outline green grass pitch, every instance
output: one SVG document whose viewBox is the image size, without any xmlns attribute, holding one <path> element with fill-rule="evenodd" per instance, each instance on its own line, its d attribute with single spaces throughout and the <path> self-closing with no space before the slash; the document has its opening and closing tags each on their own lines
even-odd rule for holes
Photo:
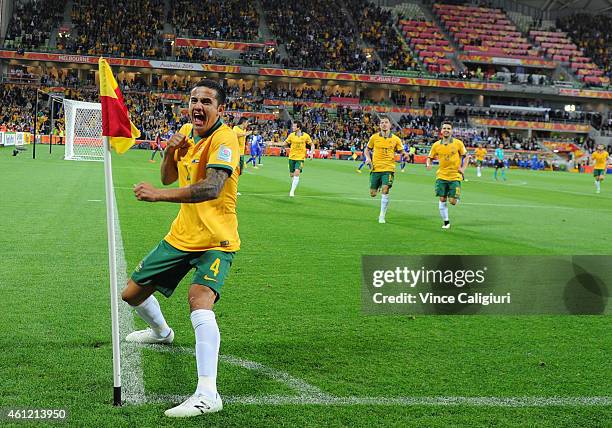
<svg viewBox="0 0 612 428">
<path fill-rule="evenodd" d="M 609 318 L 601 316 L 416 316 L 364 316 L 360 307 L 360 256 L 372 254 L 611 254 L 612 182 L 604 182 L 601 195 L 595 195 L 592 177 L 586 175 L 511 170 L 506 183 L 495 182 L 489 168 L 479 180 L 470 168 L 459 207 L 450 207 L 452 229 L 443 232 L 433 191 L 434 174 L 419 164 L 397 174 L 385 225 L 377 224 L 380 200 L 368 196 L 368 173 L 355 174 L 356 162 L 323 160 L 307 161 L 295 198 L 287 197 L 290 185 L 286 158 L 265 158 L 263 168 L 247 170 L 240 180 L 239 219 L 242 244 L 216 310 L 222 337 L 219 389 L 223 397 L 289 396 L 296 392 L 260 371 L 230 365 L 227 358 L 248 360 L 312 385 L 330 396 L 372 398 L 423 397 L 612 397 L 612 332 Z M 380 401 L 372 404 L 250 404 L 228 401 L 222 413 L 184 421 L 169 421 L 162 413 L 171 403 L 156 402 L 112 408 L 112 363 L 103 164 L 62 161 L 59 148 L 51 155 L 41 149 L 33 161 L 30 150 L 12 158 L 9 149 L 0 149 L 1 190 L 0 197 L 1 234 L 0 309 L 3 331 L 0 337 L 0 408 L 68 408 L 70 426 L 403 426 L 507 426 L 596 427 L 611 426 L 612 410 L 609 405 L 578 406 L 408 405 Z M 117 203 L 128 271 L 164 236 L 179 206 L 138 202 L 130 188 L 141 180 L 159 184 L 158 164 L 149 164 L 147 151 L 135 151 L 113 158 Z M 147 396 L 191 395 L 196 382 L 195 361 L 190 353 L 141 351 L 143 381 Z M 193 348 L 185 280 L 171 299 L 159 298 L 168 322 L 176 330 L 175 348 Z"/>
</svg>

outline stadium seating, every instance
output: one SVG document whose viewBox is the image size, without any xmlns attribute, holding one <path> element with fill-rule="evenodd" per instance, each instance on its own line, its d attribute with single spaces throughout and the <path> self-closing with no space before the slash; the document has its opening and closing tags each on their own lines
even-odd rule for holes
<svg viewBox="0 0 612 428">
<path fill-rule="evenodd" d="M 270 31 L 278 38 L 280 43 L 284 43 L 289 58 L 283 61 L 283 65 L 288 67 L 317 69 L 335 71 L 352 71 L 364 73 L 374 73 L 380 70 L 380 64 L 375 58 L 366 56 L 366 52 L 360 47 L 359 35 L 342 10 L 333 0 L 313 0 L 307 4 L 300 2 L 293 2 L 289 8 L 287 2 L 282 0 L 262 0 L 261 4 L 265 13 L 265 18 Z"/>
<path fill-rule="evenodd" d="M 49 49 L 49 41 L 52 30 L 59 25 L 63 16 L 66 0 L 17 0 L 14 4 L 13 13 L 9 24 L 4 47 L 14 49 L 41 49 L 45 50 Z"/>
<path fill-rule="evenodd" d="M 572 56 L 563 58 L 569 60 L 570 66 L 584 82 L 592 85 L 603 86 L 609 85 L 609 80 L 612 75 L 612 52 L 610 45 L 612 38 L 609 31 L 612 25 L 612 18 L 604 14 L 597 15 L 575 14 L 557 20 L 557 26 L 563 30 L 569 39 L 575 42 L 576 49 L 581 52 L 581 56 Z"/>
<path fill-rule="evenodd" d="M 391 12 L 375 6 L 367 0 L 361 0 L 351 4 L 351 10 L 355 23 L 359 29 L 361 37 L 366 43 L 375 48 L 383 61 L 386 68 L 397 70 L 405 70 L 412 71 L 421 69 L 418 62 L 412 55 L 400 34 L 393 28 L 393 20 Z"/>
<path fill-rule="evenodd" d="M 238 41 L 253 41 L 258 39 L 259 19 L 255 6 L 255 2 L 244 0 L 230 0 L 221 2 L 213 0 L 179 0 L 174 2 L 169 12 L 168 21 L 176 30 L 176 34 L 183 37 L 206 38 L 219 40 Z"/>
<path fill-rule="evenodd" d="M 560 62 L 567 66 L 580 78 L 587 83 L 606 83 L 606 79 L 602 77 L 604 72 L 593 63 L 591 59 L 584 56 L 582 49 L 580 49 L 570 40 L 565 32 L 559 31 L 550 31 L 532 30 L 528 33 L 532 39 L 535 40 L 536 44 L 542 47 L 550 58 Z"/>
<path fill-rule="evenodd" d="M 330 149 L 343 150 L 349 150 L 352 144 L 355 144 L 357 149 L 361 150 L 368 141 L 369 137 L 378 130 L 373 115 L 369 113 L 365 113 L 360 110 L 347 109 L 340 107 L 335 112 L 331 112 L 325 109 L 316 108 L 308 109 L 302 109 L 298 113 L 294 114 L 294 118 L 302 121 L 304 128 L 308 131 L 319 147 L 326 147 Z"/>
<path fill-rule="evenodd" d="M 0 87 L 0 99 L 2 99 L 2 103 L 0 103 L 0 126 L 12 131 L 25 132 L 31 130 L 33 123 L 33 108 L 36 98 L 36 87 L 31 85 L 2 84 Z"/>
<path fill-rule="evenodd" d="M 476 108 L 469 108 L 457 107 L 454 112 L 455 116 L 467 120 L 470 116 L 477 117 L 483 117 L 491 119 L 514 120 L 554 123 L 590 123 L 594 113 L 574 112 L 570 113 L 563 110 L 536 111 L 528 112 L 512 110 L 494 109 L 486 107 Z"/>
<path fill-rule="evenodd" d="M 391 11 L 398 19 L 402 20 L 426 20 L 426 16 L 422 9 L 420 5 L 415 3 L 401 3 L 393 7 L 388 7 L 384 9 Z"/>
<path fill-rule="evenodd" d="M 158 58 L 162 56 L 161 39 L 164 23 L 164 0 L 133 0 L 123 3 L 118 3 L 112 0 L 74 0 L 71 15 L 73 27 L 69 37 L 58 37 L 58 49 L 73 53 L 95 55 L 109 55 L 119 57 L 145 57 Z"/>
<path fill-rule="evenodd" d="M 471 6 L 463 6 L 440 4 L 434 4 L 434 11 L 445 27 L 454 38 L 458 45 L 467 53 L 481 56 L 500 57 L 524 59 L 542 59 L 542 56 L 537 48 L 533 47 L 510 20 L 506 14 L 499 9 Z"/>
<path fill-rule="evenodd" d="M 426 66 L 428 71 L 434 73 L 451 73 L 453 70 L 458 71 L 454 66 L 450 57 L 455 51 L 448 40 L 447 40 L 434 22 L 422 20 L 401 20 L 399 23 L 406 38 L 410 45 L 417 53 Z"/>
</svg>

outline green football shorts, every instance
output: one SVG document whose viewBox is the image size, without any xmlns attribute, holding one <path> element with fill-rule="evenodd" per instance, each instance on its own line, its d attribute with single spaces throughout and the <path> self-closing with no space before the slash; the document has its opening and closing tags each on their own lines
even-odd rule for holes
<svg viewBox="0 0 612 428">
<path fill-rule="evenodd" d="M 603 176 L 605 177 L 606 170 L 604 169 L 594 169 L 593 172 L 593 176 L 596 177 Z"/>
<path fill-rule="evenodd" d="M 441 197 L 447 197 L 456 199 L 460 199 L 461 193 L 461 181 L 450 181 L 441 179 L 437 179 L 435 183 L 435 192 L 436 196 Z"/>
<path fill-rule="evenodd" d="M 131 279 L 141 286 L 153 286 L 166 297 L 170 297 L 180 282 L 191 269 L 196 268 L 191 283 L 198 284 L 208 287 L 214 291 L 216 295 L 215 301 L 219 300 L 221 288 L 228 275 L 235 253 L 214 250 L 195 252 L 187 252 L 176 249 L 163 239 L 139 264 L 132 274 Z"/>
<path fill-rule="evenodd" d="M 393 184 L 394 172 L 390 172 L 386 171 L 387 172 L 370 172 L 370 189 L 378 189 L 385 185 L 391 188 Z"/>
<path fill-rule="evenodd" d="M 289 159 L 289 169 L 290 173 L 295 173 L 293 172 L 297 169 L 299 169 L 301 173 L 303 169 L 304 160 L 295 160 Z"/>
</svg>

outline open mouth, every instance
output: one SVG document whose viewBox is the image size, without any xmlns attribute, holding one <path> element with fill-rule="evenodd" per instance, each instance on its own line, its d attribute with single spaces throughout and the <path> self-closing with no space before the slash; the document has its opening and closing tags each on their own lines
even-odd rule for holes
<svg viewBox="0 0 612 428">
<path fill-rule="evenodd" d="M 194 112 L 192 116 L 193 121 L 193 125 L 198 126 L 203 126 L 206 118 L 204 114 Z"/>
</svg>

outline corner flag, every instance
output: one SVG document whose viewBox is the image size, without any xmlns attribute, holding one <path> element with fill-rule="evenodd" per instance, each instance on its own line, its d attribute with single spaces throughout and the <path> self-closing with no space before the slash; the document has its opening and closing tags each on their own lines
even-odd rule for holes
<svg viewBox="0 0 612 428">
<path fill-rule="evenodd" d="M 119 154 L 127 152 L 135 143 L 135 139 L 140 136 L 140 132 L 129 119 L 128 111 L 122 95 L 108 62 L 104 59 L 99 58 L 100 97 L 102 114 L 102 126 L 105 179 L 106 207 L 109 269 L 111 304 L 111 326 L 113 357 L 113 405 L 118 406 L 122 405 L 120 350 L 118 301 L 118 285 L 116 251 L 115 200 L 112 172 L 111 155 L 111 146 Z"/>
</svg>

